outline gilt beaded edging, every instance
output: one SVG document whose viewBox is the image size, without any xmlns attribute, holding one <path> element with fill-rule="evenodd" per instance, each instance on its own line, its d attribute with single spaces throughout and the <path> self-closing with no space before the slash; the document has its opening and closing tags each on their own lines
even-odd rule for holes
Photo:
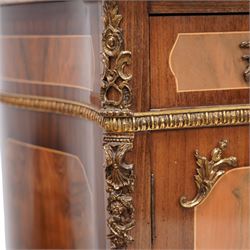
<svg viewBox="0 0 250 250">
<path fill-rule="evenodd" d="M 242 125 L 246 125 L 250 124 L 250 104 L 213 106 L 201 107 L 196 107 L 189 109 L 156 110 L 148 112 L 136 112 L 128 116 L 126 114 L 114 112 L 112 115 L 107 116 L 102 112 L 87 105 L 81 103 L 54 98 L 25 95 L 4 93 L 0 93 L 0 102 L 6 104 L 20 108 L 36 111 L 54 113 L 82 118 L 96 122 L 107 131 L 116 133 L 148 131 L 180 129 L 186 129 L 208 127 L 235 126 Z"/>
<path fill-rule="evenodd" d="M 63 99 L 44 97 L 29 95 L 14 94 L 6 93 L 0 93 L 0 102 L 9 105 L 19 108 L 26 109 L 33 111 L 53 113 L 83 118 L 88 120 L 97 122 L 101 127 L 103 123 L 103 118 L 99 111 L 89 106 L 82 103 L 70 101 Z"/>
<path fill-rule="evenodd" d="M 149 112 L 134 113 L 133 117 L 104 117 L 103 126 L 107 131 L 124 132 L 133 132 L 146 131 L 163 130 L 182 129 L 193 128 L 212 127 L 229 126 L 249 124 L 250 122 L 250 105 L 222 105 L 224 106 L 200 107 L 195 107 L 191 109 L 176 109 L 160 111 L 156 110 Z"/>
</svg>

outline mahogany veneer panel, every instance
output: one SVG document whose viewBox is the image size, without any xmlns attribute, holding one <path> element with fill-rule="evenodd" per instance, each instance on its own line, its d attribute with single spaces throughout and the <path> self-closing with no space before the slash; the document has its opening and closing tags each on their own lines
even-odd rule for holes
<svg viewBox="0 0 250 250">
<path fill-rule="evenodd" d="M 250 167 L 245 167 L 247 168 L 234 169 L 225 174 L 218 182 L 206 200 L 195 209 L 195 217 L 196 227 L 195 231 L 196 237 L 196 249 L 241 249 L 243 250 L 250 249 L 250 237 L 249 239 L 250 231 Z"/>
<path fill-rule="evenodd" d="M 17 81 L 57 86 L 59 85 L 84 89 L 89 92 L 93 91 L 93 83 L 97 80 L 96 78 L 97 72 L 95 72 L 95 56 L 93 48 L 93 42 L 90 35 L 83 35 L 81 36 L 21 36 L 14 37 L 8 36 L 0 38 L 0 40 L 2 47 L 2 55 L 4 59 L 4 62 L 2 66 L 2 77 L 5 79 L 12 79 Z"/>
<path fill-rule="evenodd" d="M 178 106 L 192 106 L 213 105 L 228 104 L 249 103 L 249 89 L 233 90 L 225 90 L 207 91 L 203 92 L 199 91 L 186 93 L 187 92 L 176 93 L 176 86 L 174 77 L 169 66 L 169 55 L 175 41 L 178 33 L 192 32 L 190 33 L 200 32 L 249 31 L 249 15 L 201 15 L 195 16 L 189 15 L 187 16 L 150 16 L 150 55 L 151 89 L 151 108 L 162 108 Z M 183 60 L 185 60 L 185 55 L 183 55 Z"/>
<path fill-rule="evenodd" d="M 160 132 L 155 132 L 150 135 L 151 141 L 150 147 L 151 163 L 152 170 L 155 177 L 155 202 L 154 206 L 155 212 L 154 218 L 155 224 L 155 233 L 153 249 L 192 249 L 194 246 L 194 210 L 182 208 L 179 203 L 180 197 L 184 195 L 190 198 L 195 197 L 196 188 L 194 180 L 195 171 L 196 167 L 194 155 L 194 150 L 197 148 L 202 155 L 209 156 L 211 151 L 217 144 L 220 139 L 228 139 L 229 143 L 224 155 L 227 156 L 236 156 L 238 159 L 238 166 L 249 166 L 249 126 L 237 127 L 196 129 Z"/>
<path fill-rule="evenodd" d="M 125 48 L 131 51 L 132 55 L 132 64 L 127 68 L 131 72 L 133 76 L 131 83 L 133 94 L 133 105 L 132 109 L 136 111 L 146 111 L 150 109 L 149 88 L 149 54 L 147 53 L 149 50 L 149 22 L 147 5 L 148 1 L 118 1 L 119 7 L 119 11 L 123 17 L 122 24 L 122 28 L 124 32 L 125 42 Z M 136 226 L 131 233 L 134 238 L 134 242 L 129 245 L 128 249 L 151 249 L 151 230 L 150 195 L 150 182 L 151 170 L 149 148 L 149 137 L 147 133 L 135 134 L 134 148 L 131 153 L 131 162 L 133 162 L 135 171 L 136 178 L 134 196 L 135 214 Z"/>
<path fill-rule="evenodd" d="M 54 150 L 69 154 L 75 155 L 83 163 L 88 181 L 93 194 L 92 201 L 96 203 L 90 210 L 95 212 L 94 231 L 90 238 L 95 240 L 95 248 L 105 248 L 105 241 L 106 235 L 105 228 L 104 185 L 103 158 L 101 142 L 101 130 L 96 124 L 75 118 L 60 115 L 29 111 L 1 105 L 2 114 L 1 118 L 2 126 L 2 143 L 10 137 L 23 142 L 44 148 L 48 148 L 53 151 Z M 82 228 L 79 233 L 77 231 L 71 231 L 71 234 L 62 233 L 65 242 L 73 242 L 72 237 L 77 237 L 84 238 Z M 77 176 L 71 175 L 64 177 L 73 183 L 77 181 L 80 176 L 79 169 L 76 172 Z M 83 222 L 88 218 L 89 212 L 85 217 L 78 220 L 78 226 L 74 225 L 81 228 L 84 223 L 84 227 L 93 225 L 88 225 Z M 26 170 L 32 174 L 36 169 L 36 162 Z M 80 204 L 85 202 L 85 196 L 81 195 L 77 198 Z M 26 204 L 28 210 L 29 203 L 23 204 L 21 199 L 17 199 L 17 203 L 24 206 L 24 210 Z M 10 169 L 10 175 L 15 176 L 15 171 Z M 43 213 L 43 207 L 37 209 L 37 215 L 41 210 Z M 67 164 L 65 158 L 60 165 Z M 9 214 L 10 217 L 14 215 L 14 210 L 13 215 L 10 209 Z M 42 239 L 40 238 L 39 244 L 43 244 Z M 8 186 L 6 186 L 5 192 L 8 192 Z M 41 157 L 46 157 L 46 154 L 42 154 Z M 56 188 L 63 188 L 60 185 Z M 56 220 L 54 225 L 58 225 Z M 44 159 L 40 158 L 41 163 Z M 74 195 L 67 193 L 68 196 Z M 72 244 L 69 248 L 73 249 Z M 78 240 L 79 246 L 82 247 Z M 50 158 L 54 158 L 53 154 Z M 46 168 L 46 164 L 42 165 Z M 8 163 L 5 159 L 4 162 Z M 47 239 L 45 238 L 45 244 Z"/>
<path fill-rule="evenodd" d="M 175 13 L 175 14 L 179 13 L 186 14 L 195 13 L 193 14 L 201 13 L 205 13 L 209 14 L 214 13 L 240 13 L 249 12 L 249 5 L 248 1 L 243 0 L 239 1 L 234 1 L 208 0 L 202 1 L 196 0 L 192 1 L 188 0 L 177 0 L 173 1 L 149 1 L 149 14 L 170 14 Z"/>
<path fill-rule="evenodd" d="M 100 29 L 101 16 L 99 16 L 99 6 L 98 2 L 86 2 L 77 1 L 68 1 L 36 3 L 30 3 L 18 5 L 13 5 L 1 6 L 1 40 L 7 42 L 2 44 L 4 48 L 2 56 L 3 66 L 3 73 L 1 77 L 5 77 L 1 83 L 1 90 L 9 92 L 37 95 L 68 99 L 75 101 L 81 101 L 96 106 L 100 105 L 99 97 L 100 71 L 100 46 L 99 42 L 100 36 Z M 86 55 L 86 51 L 83 46 L 84 42 L 80 40 L 87 36 L 91 38 L 91 49 L 87 49 L 88 57 Z M 86 64 L 93 66 L 91 70 L 86 74 Z M 87 78 L 91 78 L 91 84 Z M 82 88 L 87 86 L 87 90 Z M 86 75 L 91 75 L 90 77 L 86 77 Z"/>
<path fill-rule="evenodd" d="M 39 2 L 16 5 L 11 5 L 1 6 L 1 34 L 6 35 L 67 35 L 74 35 L 85 34 L 88 30 L 89 26 L 85 26 L 83 21 L 86 17 L 86 6 L 82 0 L 67 0 L 65 1 Z M 99 15 L 94 19 L 90 22 L 91 27 L 95 27 L 99 25 Z M 96 10 L 97 7 L 96 2 L 88 2 L 89 6 L 89 10 Z"/>
<path fill-rule="evenodd" d="M 83 166 L 77 157 L 57 151 L 46 148 L 39 147 L 11 140 L 8 141 L 4 150 L 3 161 L 4 197 L 5 199 L 7 246 L 12 249 L 51 249 L 89 248 L 93 247 L 94 221 L 95 216 L 93 213 L 93 195 Z"/>
</svg>

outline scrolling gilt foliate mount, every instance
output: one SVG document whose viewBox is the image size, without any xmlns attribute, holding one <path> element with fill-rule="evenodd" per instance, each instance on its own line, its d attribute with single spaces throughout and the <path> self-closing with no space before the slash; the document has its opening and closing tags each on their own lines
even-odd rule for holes
<svg viewBox="0 0 250 250">
<path fill-rule="evenodd" d="M 135 225 L 133 200 L 132 195 L 134 188 L 134 180 L 133 165 L 125 163 L 124 159 L 127 152 L 133 149 L 133 145 L 134 133 L 128 133 L 118 134 L 110 131 L 104 134 L 103 144 L 105 156 L 105 166 L 108 201 L 107 208 L 109 215 L 107 222 L 110 231 L 108 237 L 111 243 L 111 248 L 116 249 L 126 248 L 133 239 L 129 232 Z M 132 94 L 129 85 L 132 75 L 125 72 L 125 67 L 131 63 L 131 52 L 124 50 L 124 40 L 122 30 L 120 26 L 122 18 L 118 11 L 118 4 L 113 1 L 104 1 L 104 29 L 102 37 L 103 53 L 103 64 L 104 68 L 102 80 L 101 93 L 101 113 L 104 119 L 114 118 L 133 117 L 132 113 L 129 109 L 132 101 Z"/>
<path fill-rule="evenodd" d="M 247 66 L 243 74 L 244 78 L 247 83 L 249 83 L 250 79 L 250 54 L 246 54 L 248 55 L 244 55 L 243 54 L 242 59 L 247 62 Z M 250 46 L 250 41 L 244 41 L 240 43 L 240 48 L 243 49 L 248 49 L 249 52 Z"/>
<path fill-rule="evenodd" d="M 180 198 L 180 203 L 182 207 L 187 208 L 192 208 L 200 204 L 208 195 L 212 189 L 215 184 L 221 176 L 225 174 L 226 170 L 222 169 L 223 166 L 237 167 L 237 158 L 233 156 L 228 157 L 223 159 L 222 155 L 225 150 L 227 146 L 228 142 L 227 140 L 222 140 L 218 143 L 218 147 L 214 148 L 211 153 L 211 160 L 204 156 L 201 156 L 198 150 L 196 150 L 194 155 L 196 159 L 196 163 L 198 167 L 196 169 L 197 174 L 194 176 L 197 189 L 197 193 L 195 197 L 191 200 L 189 200 L 184 196 Z"/>
<path fill-rule="evenodd" d="M 133 112 L 129 109 L 132 102 L 132 94 L 129 86 L 129 82 L 132 78 L 125 68 L 131 63 L 131 52 L 124 50 L 124 42 L 123 33 L 120 25 L 123 17 L 118 13 L 118 4 L 113 1 L 106 1 L 104 4 L 104 29 L 102 37 L 104 70 L 102 79 L 101 92 L 101 109 L 100 111 L 82 103 L 53 98 L 15 94 L 4 93 L 0 93 L 0 102 L 20 108 L 28 109 L 41 112 L 49 112 L 82 118 L 97 122 L 105 131 L 103 139 L 103 145 L 105 156 L 105 163 L 106 181 L 108 197 L 107 208 L 109 215 L 107 222 L 110 232 L 108 236 L 111 242 L 111 247 L 115 249 L 126 248 L 133 239 L 128 232 L 135 226 L 134 209 L 132 196 L 134 188 L 135 179 L 133 165 L 125 163 L 125 155 L 133 149 L 134 132 L 147 131 L 181 129 L 246 125 L 250 123 L 250 105 L 228 105 L 212 107 L 196 107 L 189 109 L 180 109 L 155 110 L 148 112 Z M 233 160 L 222 159 L 221 155 L 224 150 L 227 142 L 223 141 L 212 151 L 212 160 L 210 161 L 196 153 L 197 163 L 199 167 L 198 174 L 196 178 L 196 182 L 198 189 L 197 198 L 190 202 L 182 198 L 181 203 L 183 206 L 190 207 L 194 206 L 196 201 L 205 198 L 213 184 L 222 173 L 218 168 L 222 163 L 234 164 Z M 207 175 L 207 170 L 211 172 Z"/>
</svg>

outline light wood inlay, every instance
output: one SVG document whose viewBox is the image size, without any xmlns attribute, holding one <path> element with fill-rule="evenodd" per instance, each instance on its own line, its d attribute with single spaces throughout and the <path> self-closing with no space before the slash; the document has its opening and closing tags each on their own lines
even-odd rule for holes
<svg viewBox="0 0 250 250">
<path fill-rule="evenodd" d="M 66 153 L 51 149 L 32 145 L 9 139 L 5 145 L 3 152 L 3 173 L 5 208 L 7 246 L 11 249 L 42 249 L 88 248 L 93 248 L 95 239 L 93 236 L 94 225 L 93 202 L 93 195 L 88 182 L 84 167 L 77 157 Z"/>
<path fill-rule="evenodd" d="M 179 199 L 183 194 L 189 194 L 189 197 L 194 197 L 196 193 L 196 186 L 194 182 L 194 177 L 196 165 L 194 155 L 194 150 L 199 149 L 200 153 L 209 154 L 210 150 L 217 144 L 218 140 L 225 138 L 229 141 L 227 150 L 225 156 L 236 156 L 238 159 L 238 166 L 249 166 L 249 127 L 243 126 L 244 127 L 211 128 L 187 130 L 169 131 L 154 132 L 150 134 L 150 147 L 151 167 L 155 177 L 155 194 L 154 198 L 155 212 L 155 228 L 154 249 L 193 249 L 195 244 L 194 233 L 194 209 L 188 209 L 180 207 Z M 205 214 L 207 209 L 202 209 Z M 227 206 L 225 201 L 225 210 Z"/>
<path fill-rule="evenodd" d="M 175 42 L 179 33 L 194 33 L 217 32 L 230 32 L 249 31 L 249 15 L 238 15 L 234 14 L 230 15 L 222 15 L 218 14 L 214 15 L 207 15 L 187 15 L 151 16 L 150 19 L 150 53 L 151 97 L 151 108 L 182 107 L 199 106 L 231 104 L 249 103 L 249 89 L 220 89 L 205 91 L 201 91 L 177 92 L 175 78 L 169 66 L 169 56 Z M 242 67 L 242 74 L 246 67 L 246 66 L 243 62 Z M 240 53 L 239 63 L 242 63 L 241 54 Z M 204 84 L 204 78 L 203 76 L 201 84 Z M 185 54 L 181 60 L 185 60 Z"/>
<path fill-rule="evenodd" d="M 243 250 L 250 249 L 250 237 L 249 239 L 250 231 L 250 167 L 243 167 L 245 168 L 240 168 L 229 171 L 221 178 L 215 186 L 210 194 L 204 202 L 195 209 L 195 244 L 197 250 L 208 249 L 234 249 Z"/>
<path fill-rule="evenodd" d="M 8 80 L 8 79 L 25 82 L 30 82 L 34 84 L 43 84 L 55 86 L 73 87 L 89 91 L 92 91 L 96 78 L 95 60 L 92 37 L 87 35 L 70 35 L 66 36 L 54 35 L 48 36 L 1 36 L 0 40 L 2 48 L 2 58 L 4 58 L 4 62 L 2 66 L 2 78 Z"/>
<path fill-rule="evenodd" d="M 248 41 L 250 37 L 250 32 L 218 32 L 208 33 L 179 33 L 169 58 L 169 65 L 173 74 L 175 76 L 177 92 L 186 91 L 201 91 L 221 89 L 230 89 L 249 88 L 249 85 L 244 81 L 243 73 L 246 67 L 246 63 L 242 59 L 242 54 L 248 54 L 246 50 L 240 49 L 239 44 L 243 41 Z"/>
</svg>

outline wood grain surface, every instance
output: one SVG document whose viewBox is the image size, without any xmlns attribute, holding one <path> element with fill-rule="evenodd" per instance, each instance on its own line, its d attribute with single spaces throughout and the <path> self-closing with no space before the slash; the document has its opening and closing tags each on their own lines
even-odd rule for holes
<svg viewBox="0 0 250 250">
<path fill-rule="evenodd" d="M 93 86 L 99 76 L 99 75 L 95 68 L 96 61 L 93 45 L 93 41 L 91 35 L 67 36 L 54 36 L 6 36 L 0 37 L 0 41 L 2 48 L 2 57 L 4 58 L 4 62 L 1 74 L 4 79 L 10 79 L 17 82 L 27 82 L 27 84 L 41 84 L 53 86 L 65 86 L 78 88 L 89 92 L 93 92 Z"/>
<path fill-rule="evenodd" d="M 96 107 L 100 106 L 99 94 L 101 69 L 100 66 L 100 46 L 99 42 L 101 31 L 100 23 L 101 21 L 101 16 L 99 12 L 100 3 L 94 2 L 85 3 L 82 1 L 54 1 L 32 4 L 1 6 L 1 41 L 6 41 L 1 45 L 5 48 L 3 52 L 2 59 L 5 63 L 3 67 L 4 71 L 2 75 L 1 90 L 9 92 L 46 96 L 66 99 L 76 101 L 83 101 Z M 85 37 L 91 37 L 91 50 L 85 51 L 82 40 Z M 87 70 L 86 64 L 90 66 L 92 63 L 91 72 L 86 74 L 83 69 Z M 91 85 L 91 91 L 82 88 L 83 85 Z M 92 74 L 91 84 L 86 82 L 89 74 Z M 87 53 L 92 56 L 88 59 L 85 53 Z"/>
<path fill-rule="evenodd" d="M 236 156 L 238 159 L 238 166 L 249 166 L 249 126 L 234 128 L 230 127 L 226 128 L 218 128 L 196 129 L 185 131 L 184 130 L 163 132 L 155 132 L 151 134 L 150 152 L 151 154 L 151 165 L 155 178 L 155 230 L 154 249 L 193 249 L 195 244 L 194 240 L 194 210 L 182 208 L 179 203 L 180 196 L 186 195 L 191 198 L 195 196 L 196 188 L 194 181 L 195 170 L 196 168 L 194 152 L 197 148 L 201 154 L 205 156 L 209 156 L 211 151 L 221 139 L 228 139 L 229 143 L 224 156 Z"/>
<path fill-rule="evenodd" d="M 175 78 L 177 92 L 214 90 L 231 89 L 229 90 L 247 88 L 250 90 L 249 85 L 245 80 L 243 74 L 247 67 L 247 63 L 241 59 L 243 55 L 250 53 L 250 50 L 240 48 L 241 41 L 248 41 L 250 37 L 250 32 L 205 32 L 203 33 L 179 33 L 173 48 L 170 53 L 169 60 L 169 66 Z"/>
<path fill-rule="evenodd" d="M 64 116 L 28 111 L 1 105 L 2 114 L 1 118 L 2 128 L 2 148 L 5 148 L 5 143 L 9 137 L 22 142 L 45 148 L 62 152 L 66 154 L 71 154 L 79 158 L 85 168 L 86 176 L 93 194 L 92 200 L 96 203 L 91 206 L 91 209 L 95 214 L 94 224 L 89 223 L 88 227 L 94 227 L 94 234 L 92 230 L 88 242 L 94 242 L 94 248 L 105 248 L 106 242 L 104 195 L 104 173 L 102 168 L 103 158 L 101 140 L 101 130 L 93 123 Z M 81 249 L 84 245 L 85 226 L 84 222 L 90 213 L 86 213 L 84 218 L 80 217 L 74 222 L 74 217 L 69 217 L 67 223 L 74 223 L 74 232 L 71 226 L 70 232 L 62 231 L 58 231 L 57 238 L 52 241 L 45 237 L 44 242 L 40 235 L 44 228 L 38 223 L 37 227 L 33 234 L 33 238 L 27 236 L 35 224 L 29 224 L 32 222 L 27 220 L 27 225 L 28 229 L 21 227 L 16 228 L 14 237 L 20 237 L 10 246 L 18 249 L 23 248 L 27 249 L 42 248 L 46 249 L 59 248 L 73 249 L 77 247 Z M 36 156 L 39 159 L 33 161 L 25 151 L 23 160 L 27 157 L 27 168 L 25 173 L 29 179 L 25 188 L 30 189 L 29 193 L 35 191 L 31 179 L 38 180 L 36 174 L 38 162 L 40 165 L 39 169 L 43 167 L 43 173 L 44 177 L 36 184 L 37 188 L 49 185 L 54 193 L 51 194 L 51 200 L 57 200 L 57 190 L 62 188 L 60 181 L 56 182 L 52 171 L 51 178 L 46 179 L 46 166 L 50 167 L 49 162 L 45 159 L 50 158 L 53 169 L 54 164 L 67 167 L 67 163 L 66 159 L 61 159 L 59 163 L 54 163 L 56 156 L 53 154 L 48 156 L 45 154 L 40 154 Z M 12 195 L 8 190 L 13 191 L 8 185 L 16 179 L 16 187 L 22 188 L 22 184 L 25 180 L 21 173 L 17 175 L 16 171 L 14 167 L 8 169 L 8 174 L 5 178 L 5 200 L 11 199 Z M 76 176 L 65 170 L 65 173 L 61 182 L 65 182 L 65 190 L 59 191 L 68 199 L 75 196 L 66 189 L 67 182 L 73 185 L 81 176 L 80 169 L 76 170 Z M 16 207 L 22 206 L 23 213 L 28 214 L 32 209 L 28 202 L 23 204 L 21 199 L 16 199 Z M 39 203 L 36 208 L 37 216 L 41 216 L 45 209 L 49 213 L 51 213 L 51 206 L 45 207 L 44 203 Z M 75 202 L 85 203 L 85 195 L 80 193 Z M 55 227 L 59 225 L 55 214 L 54 219 L 50 216 L 50 222 Z M 19 154 L 9 152 L 15 162 L 19 161 Z M 13 224 L 7 222 L 6 229 L 11 237 L 12 232 L 8 231 Z M 41 189 L 40 194 L 41 197 L 46 196 L 46 189 Z M 15 215 L 16 211 L 10 210 L 7 218 Z M 9 160 L 5 159 L 3 163 L 8 164 Z M 64 208 L 58 205 L 59 210 Z"/>
<path fill-rule="evenodd" d="M 1 32 L 2 35 L 73 35 L 86 34 L 90 27 L 85 25 L 83 21 L 86 17 L 86 6 L 82 0 L 54 1 L 48 2 L 38 2 L 35 4 L 11 5 L 1 6 L 1 19 L 2 23 Z M 100 16 L 98 14 L 89 24 L 92 28 L 99 24 L 100 20 Z M 89 10 L 95 11 L 97 3 L 91 0 L 88 4 Z"/>
<path fill-rule="evenodd" d="M 179 203 L 179 199 L 183 194 L 193 197 L 196 191 L 193 176 L 194 176 L 196 167 L 193 154 L 195 149 L 199 149 L 205 156 L 209 155 L 210 151 L 215 147 L 220 139 L 224 138 L 229 140 L 229 147 L 225 155 L 236 155 L 239 159 L 239 166 L 249 166 L 249 126 L 232 128 L 218 128 L 171 131 L 151 133 L 150 140 L 150 160 L 153 173 L 155 177 L 154 218 L 152 228 L 154 228 L 153 249 L 193 249 L 195 245 L 194 230 L 194 210 L 182 208 Z M 199 15 L 178 15 L 178 3 L 180 3 L 179 7 L 184 6 L 179 1 L 174 4 L 177 9 L 170 8 L 167 15 L 150 15 L 150 87 L 151 100 L 150 105 L 151 109 L 157 108 L 182 107 L 228 104 L 249 103 L 249 90 L 230 90 L 202 91 L 193 91 L 177 93 L 174 77 L 168 64 L 170 51 L 176 39 L 178 33 L 220 32 L 249 31 L 248 15 L 244 14 L 219 14 L 207 15 L 201 13 L 207 13 L 207 4 L 202 5 L 192 0 L 192 4 L 188 7 L 190 14 L 196 9 Z M 168 2 L 162 2 L 162 11 L 164 11 L 164 5 L 168 6 Z M 228 11 L 229 6 L 234 7 L 228 2 L 228 8 L 225 7 L 224 12 Z M 214 4 L 212 12 L 217 12 L 217 8 Z M 192 11 L 191 6 L 196 6 Z M 182 59 L 185 60 L 185 53 Z M 151 6 L 155 6 L 152 1 Z"/>
<path fill-rule="evenodd" d="M 93 235 L 95 226 L 94 225 L 95 216 L 93 208 L 93 195 L 85 169 L 77 157 L 57 151 L 46 148 L 39 147 L 12 140 L 8 140 L 5 145 L 3 156 L 3 169 L 5 208 L 7 247 L 11 249 L 48 249 L 59 248 L 63 249 L 76 248 L 91 248 L 95 246 Z"/>
<path fill-rule="evenodd" d="M 229 104 L 248 103 L 249 101 L 249 89 L 233 90 L 222 90 L 199 92 L 200 91 L 185 93 L 186 92 L 176 93 L 176 89 L 175 80 L 169 66 L 169 54 L 177 37 L 177 33 L 194 32 L 204 32 L 247 31 L 249 30 L 249 19 L 248 15 L 203 15 L 193 16 L 195 15 L 177 16 L 154 16 L 150 17 L 150 55 L 151 89 L 151 108 L 161 108 L 181 106 L 192 106 L 215 105 Z M 183 55 L 183 60 L 185 60 L 185 55 Z"/>
<path fill-rule="evenodd" d="M 133 105 L 132 109 L 135 111 L 146 111 L 150 109 L 149 94 L 149 54 L 147 53 L 149 50 L 149 21 L 146 1 L 119 1 L 120 12 L 123 17 L 122 28 L 124 32 L 125 42 L 125 49 L 132 51 L 132 65 L 128 67 L 133 76 L 131 82 L 133 94 Z M 150 195 L 151 191 L 150 182 L 151 170 L 149 148 L 149 138 L 147 133 L 135 134 L 134 148 L 130 158 L 134 165 L 135 173 L 136 177 L 134 197 L 136 226 L 132 233 L 134 241 L 129 247 L 129 249 L 151 249 L 151 204 Z"/>
<path fill-rule="evenodd" d="M 234 169 L 225 174 L 218 182 L 204 203 L 203 203 L 195 209 L 195 222 L 196 228 L 195 232 L 196 242 L 196 250 L 205 249 L 239 249 L 243 250 L 250 249 L 250 237 L 249 239 L 250 231 L 250 167 L 246 167 L 244 168 Z"/>
<path fill-rule="evenodd" d="M 210 0 L 201 1 L 197 0 L 178 0 L 174 1 L 149 1 L 149 12 L 151 15 L 168 14 L 188 14 L 192 13 L 195 14 L 200 13 L 204 14 L 219 13 L 244 13 L 249 12 L 249 5 L 248 1 L 243 0 L 239 1 L 226 1 L 216 0 L 218 1 Z"/>
</svg>

